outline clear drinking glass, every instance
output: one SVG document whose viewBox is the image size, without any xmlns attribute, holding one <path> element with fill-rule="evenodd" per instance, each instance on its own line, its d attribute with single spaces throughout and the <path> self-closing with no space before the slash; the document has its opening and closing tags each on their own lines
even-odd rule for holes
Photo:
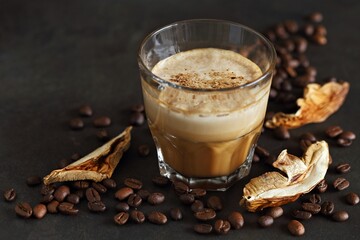
<svg viewBox="0 0 360 240">
<path fill-rule="evenodd" d="M 192 188 L 199 187 L 211 190 L 226 190 L 236 181 L 244 177 L 249 173 L 255 147 L 263 125 L 268 99 L 272 76 L 274 71 L 276 54 L 272 45 L 265 37 L 248 27 L 232 22 L 219 20 L 201 19 L 177 22 L 164 27 L 152 33 L 145 38 L 140 47 L 138 56 L 145 109 L 148 122 L 157 150 L 160 174 L 174 180 L 180 180 L 186 183 Z M 220 89 L 204 89 L 185 87 L 161 78 L 152 73 L 153 67 L 160 61 L 180 52 L 200 48 L 214 48 L 234 51 L 249 59 L 261 69 L 262 75 L 250 82 L 239 86 Z M 171 100 L 163 96 L 172 96 Z"/>
</svg>

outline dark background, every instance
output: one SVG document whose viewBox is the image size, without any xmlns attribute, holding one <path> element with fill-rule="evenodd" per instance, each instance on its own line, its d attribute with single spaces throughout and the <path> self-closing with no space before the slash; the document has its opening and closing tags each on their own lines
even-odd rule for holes
<svg viewBox="0 0 360 240">
<path fill-rule="evenodd" d="M 291 153 L 300 154 L 297 144 L 301 134 L 310 130 L 320 138 L 326 138 L 322 132 L 327 126 L 338 124 L 359 135 L 359 101 L 360 85 L 358 77 L 360 58 L 360 2 L 355 0 L 335 1 L 214 1 L 157 1 L 121 0 L 47 1 L 34 0 L 30 1 L 11 0 L 0 3 L 0 191 L 14 187 L 18 194 L 16 201 L 29 201 L 33 206 L 40 201 L 39 189 L 26 186 L 25 180 L 28 176 L 37 175 L 44 176 L 57 166 L 58 160 L 69 157 L 74 153 L 86 154 L 100 145 L 90 119 L 85 119 L 86 128 L 76 132 L 69 130 L 67 123 L 71 118 L 78 116 L 77 108 L 87 102 L 94 108 L 94 116 L 109 115 L 114 122 L 108 130 L 114 135 L 120 132 L 128 125 L 131 105 L 142 101 L 136 58 L 137 49 L 146 34 L 157 28 L 174 21 L 195 18 L 217 18 L 239 22 L 260 31 L 271 25 L 287 19 L 301 20 L 304 15 L 314 11 L 321 11 L 324 15 L 324 24 L 328 30 L 328 44 L 323 47 L 310 46 L 308 53 L 312 65 L 318 68 L 318 80 L 332 75 L 351 83 L 350 92 L 343 107 L 325 123 L 309 125 L 291 132 L 293 139 L 287 142 L 275 140 L 266 131 L 260 140 L 260 144 L 269 148 L 273 154 L 278 154 L 283 148 L 289 148 Z M 0 239 L 192 239 L 205 238 L 192 232 L 192 226 L 195 222 L 188 208 L 183 207 L 185 218 L 180 222 L 170 222 L 163 227 L 146 223 L 140 226 L 130 223 L 124 226 L 116 226 L 111 220 L 115 214 L 113 192 L 109 192 L 104 198 L 109 210 L 102 214 L 88 213 L 85 201 L 80 206 L 79 216 L 48 215 L 42 220 L 17 218 L 14 212 L 15 203 L 0 202 Z M 339 148 L 330 140 L 331 153 L 335 163 L 348 162 L 352 164 L 351 172 L 344 176 L 351 182 L 350 188 L 336 193 L 331 186 L 322 198 L 336 202 L 336 208 L 350 211 L 350 219 L 345 223 L 337 223 L 318 215 L 305 222 L 306 232 L 302 239 L 359 239 L 356 235 L 360 234 L 360 206 L 351 207 L 344 202 L 344 195 L 351 191 L 360 193 L 360 152 L 357 138 L 350 148 Z M 167 197 L 166 203 L 157 207 L 151 207 L 146 204 L 140 209 L 147 213 L 154 208 L 166 211 L 180 203 L 171 189 L 160 189 L 152 185 L 151 180 L 158 172 L 154 146 L 147 126 L 134 128 L 132 146 L 121 161 L 113 176 L 121 187 L 121 181 L 127 176 L 136 177 L 144 181 L 145 189 L 164 192 Z M 269 169 L 262 162 L 253 166 L 251 176 L 236 184 L 225 193 L 213 193 L 223 198 L 226 208 L 218 215 L 223 218 L 232 210 L 241 210 L 244 214 L 246 223 L 243 229 L 231 232 L 223 238 L 234 239 L 286 239 L 291 237 L 286 228 L 286 223 L 291 219 L 289 211 L 299 208 L 299 202 L 287 205 L 284 217 L 276 220 L 273 226 L 267 229 L 260 229 L 255 222 L 262 213 L 249 214 L 238 206 L 244 184 L 251 178 Z M 142 158 L 137 155 L 137 146 L 144 143 L 149 144 L 152 151 L 150 157 Z M 326 178 L 330 184 L 337 176 L 332 165 Z M 207 238 L 218 238 L 213 235 Z"/>
</svg>

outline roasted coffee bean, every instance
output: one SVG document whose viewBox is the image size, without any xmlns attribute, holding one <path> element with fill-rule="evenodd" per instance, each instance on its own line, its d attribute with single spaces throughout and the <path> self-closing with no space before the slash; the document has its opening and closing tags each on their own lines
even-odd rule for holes
<svg viewBox="0 0 360 240">
<path fill-rule="evenodd" d="M 175 221 L 181 220 L 183 217 L 182 211 L 178 208 L 171 208 L 170 210 L 170 214 L 171 218 Z"/>
<path fill-rule="evenodd" d="M 131 111 L 136 112 L 144 112 L 145 109 L 143 104 L 136 104 L 131 107 Z"/>
<path fill-rule="evenodd" d="M 193 228 L 196 233 L 203 234 L 207 234 L 211 233 L 213 228 L 212 225 L 208 224 L 201 223 L 203 224 L 198 224 L 194 225 L 194 228 Z"/>
<path fill-rule="evenodd" d="M 294 51 L 295 45 L 292 39 L 287 39 L 282 42 L 282 46 L 288 51 L 290 52 Z M 286 63 L 285 65 L 287 65 Z"/>
<path fill-rule="evenodd" d="M 70 189 L 69 187 L 65 185 L 62 185 L 60 186 L 55 190 L 54 195 L 55 199 L 60 202 L 63 202 L 66 197 L 70 194 Z"/>
<path fill-rule="evenodd" d="M 101 201 L 95 201 L 91 202 L 88 202 L 88 209 L 93 212 L 104 212 L 106 209 L 106 205 Z"/>
<path fill-rule="evenodd" d="M 280 206 L 276 207 L 272 207 L 267 210 L 266 215 L 273 217 L 274 219 L 279 217 L 283 215 L 283 211 L 282 207 L 278 207 Z"/>
<path fill-rule="evenodd" d="M 74 118 L 69 121 L 69 125 L 72 130 L 79 130 L 83 128 L 84 127 L 84 123 L 82 119 L 80 118 Z"/>
<path fill-rule="evenodd" d="M 312 146 L 312 142 L 309 140 L 305 139 L 301 139 L 300 142 L 300 148 L 304 151 L 306 151 L 311 144 Z"/>
<path fill-rule="evenodd" d="M 322 207 L 318 204 L 314 203 L 302 203 L 302 209 L 313 214 L 316 214 L 320 212 L 321 208 Z"/>
<path fill-rule="evenodd" d="M 284 26 L 286 30 L 290 33 L 296 33 L 299 29 L 299 27 L 296 21 L 292 20 L 287 20 L 284 22 Z"/>
<path fill-rule="evenodd" d="M 107 133 L 107 130 L 103 129 L 102 129 L 101 129 L 97 131 L 96 134 L 97 139 L 102 142 L 106 142 L 111 139 L 110 138 L 108 131 Z"/>
<path fill-rule="evenodd" d="M 272 88 L 271 87 L 269 95 L 269 99 L 272 100 L 276 99 L 276 98 L 278 95 L 278 91 L 276 89 Z"/>
<path fill-rule="evenodd" d="M 326 30 L 325 26 L 321 25 L 317 25 L 315 28 L 314 32 L 316 32 L 313 34 L 317 35 L 321 35 L 326 36 L 327 34 L 327 28 Z"/>
<path fill-rule="evenodd" d="M 3 195 L 5 200 L 6 201 L 10 202 L 15 200 L 16 196 L 16 191 L 12 188 L 10 189 L 5 190 Z"/>
<path fill-rule="evenodd" d="M 334 138 L 340 135 L 343 131 L 343 129 L 339 126 L 332 126 L 328 127 L 325 131 L 325 133 L 328 137 L 333 138 Z"/>
<path fill-rule="evenodd" d="M 275 127 L 274 133 L 276 137 L 277 138 L 282 140 L 286 140 L 290 138 L 290 134 L 287 128 L 283 126 L 281 126 L 276 128 Z"/>
<path fill-rule="evenodd" d="M 119 225 L 123 225 L 127 222 L 129 218 L 129 214 L 125 212 L 119 212 L 121 213 L 116 214 L 113 219 L 114 219 L 114 222 Z"/>
<path fill-rule="evenodd" d="M 150 149 L 148 145 L 144 144 L 140 145 L 138 148 L 138 152 L 141 157 L 145 157 L 149 155 L 150 153 Z"/>
<path fill-rule="evenodd" d="M 105 116 L 101 116 L 96 118 L 93 120 L 93 125 L 98 128 L 102 127 L 106 127 L 111 125 L 111 119 L 109 117 Z"/>
<path fill-rule="evenodd" d="M 102 183 L 106 188 L 111 189 L 115 189 L 117 185 L 115 180 L 111 178 L 106 178 L 108 179 L 104 179 L 102 182 Z"/>
<path fill-rule="evenodd" d="M 333 213 L 332 218 L 334 221 L 341 222 L 348 220 L 349 216 L 348 212 L 341 210 L 339 211 L 337 211 Z"/>
<path fill-rule="evenodd" d="M 338 138 L 337 141 L 337 145 L 343 147 L 347 147 L 351 146 L 352 142 L 352 140 L 340 138 Z"/>
<path fill-rule="evenodd" d="M 195 198 L 193 194 L 189 193 L 184 193 L 186 194 L 181 194 L 179 197 L 180 201 L 185 204 L 188 205 L 192 204 L 195 200 Z"/>
<path fill-rule="evenodd" d="M 58 211 L 63 214 L 68 215 L 74 215 L 78 214 L 79 210 L 75 208 L 74 209 L 74 204 L 66 202 L 63 202 L 58 205 Z"/>
<path fill-rule="evenodd" d="M 47 211 L 47 207 L 43 204 L 37 204 L 33 209 L 33 214 L 35 218 L 40 219 L 41 219 L 46 215 Z"/>
<path fill-rule="evenodd" d="M 312 22 L 317 23 L 319 23 L 323 21 L 323 17 L 322 13 L 318 12 L 314 12 L 310 14 L 309 14 L 306 18 Z"/>
<path fill-rule="evenodd" d="M 300 63 L 301 68 L 302 67 L 306 67 L 305 68 L 311 65 L 310 64 L 310 63 L 306 55 L 302 53 L 299 53 L 297 57 Z M 307 47 L 307 42 L 306 45 Z"/>
<path fill-rule="evenodd" d="M 352 192 L 350 193 L 348 193 L 345 198 L 347 203 L 351 205 L 356 205 L 358 204 L 360 200 L 358 195 L 356 193 Z"/>
<path fill-rule="evenodd" d="M 79 110 L 79 114 L 84 117 L 88 117 L 92 116 L 93 112 L 93 111 L 90 105 L 84 105 L 80 107 Z"/>
<path fill-rule="evenodd" d="M 54 200 L 52 201 L 51 202 L 47 204 L 47 212 L 51 213 L 53 214 L 58 212 L 58 209 L 57 209 L 60 203 L 58 201 Z"/>
<path fill-rule="evenodd" d="M 221 199 L 217 196 L 212 196 L 208 198 L 207 203 L 207 207 L 212 209 L 216 211 L 218 211 L 222 210 L 223 206 L 222 205 Z"/>
<path fill-rule="evenodd" d="M 216 216 L 216 212 L 212 209 L 208 208 L 204 208 L 204 209 L 199 211 L 195 213 L 194 214 L 195 218 L 202 221 L 207 221 L 215 218 Z"/>
<path fill-rule="evenodd" d="M 227 234 L 230 230 L 231 226 L 229 222 L 230 221 L 220 219 L 216 220 L 216 221 L 214 225 L 214 229 L 217 234 Z"/>
<path fill-rule="evenodd" d="M 256 154 L 254 153 L 252 161 L 254 162 L 252 163 L 256 163 L 260 162 L 260 157 Z"/>
<path fill-rule="evenodd" d="M 321 202 L 321 196 L 318 194 L 312 194 L 309 199 L 310 202 L 316 204 L 320 204 Z"/>
<path fill-rule="evenodd" d="M 236 211 L 232 211 L 228 217 L 228 220 L 230 223 L 233 229 L 239 229 L 243 227 L 244 223 L 244 219 L 241 213 Z"/>
<path fill-rule="evenodd" d="M 54 185 L 50 184 L 49 185 L 45 185 L 43 184 L 40 191 L 41 195 L 46 195 L 53 194 L 55 190 L 55 189 Z"/>
<path fill-rule="evenodd" d="M 309 132 L 306 133 L 301 135 L 301 139 L 308 140 L 313 143 L 317 141 L 317 139 L 314 134 L 313 134 Z"/>
<path fill-rule="evenodd" d="M 150 222 L 156 224 L 161 225 L 167 223 L 167 219 L 166 215 L 165 215 L 162 213 L 158 211 L 153 211 L 147 216 L 149 217 L 147 217 Z"/>
<path fill-rule="evenodd" d="M 314 32 L 315 28 L 314 29 L 314 25 L 310 24 L 305 24 L 303 28 L 303 31 L 306 36 L 312 36 Z"/>
<path fill-rule="evenodd" d="M 89 187 L 90 185 L 88 181 L 87 181 L 79 180 L 81 181 L 77 181 L 73 182 L 72 186 L 77 189 L 85 189 Z"/>
<path fill-rule="evenodd" d="M 60 168 L 64 168 L 73 162 L 69 159 L 64 159 L 66 158 L 62 159 L 58 162 L 58 167 Z"/>
<path fill-rule="evenodd" d="M 139 112 L 135 112 L 133 113 L 132 113 L 130 117 L 130 121 L 129 121 L 131 125 L 135 126 L 139 126 L 143 124 L 144 124 L 145 118 L 143 113 Z"/>
<path fill-rule="evenodd" d="M 96 191 L 99 191 L 97 192 L 103 194 L 107 192 L 107 189 L 103 184 L 95 182 L 92 182 L 91 185 Z"/>
<path fill-rule="evenodd" d="M 122 200 L 126 199 L 127 198 L 132 194 L 134 193 L 133 189 L 129 187 L 123 187 L 116 191 L 115 195 L 115 199 L 116 198 L 121 201 Z"/>
<path fill-rule="evenodd" d="M 169 179 L 163 176 L 156 176 L 152 178 L 152 182 L 156 185 L 161 187 L 168 186 L 170 182 Z"/>
<path fill-rule="evenodd" d="M 288 75 L 292 78 L 293 78 L 297 77 L 297 73 L 293 67 L 287 66 L 289 67 L 285 67 L 285 70 Z"/>
<path fill-rule="evenodd" d="M 83 189 L 79 189 L 74 192 L 74 194 L 76 194 L 81 200 L 85 195 L 85 190 Z"/>
<path fill-rule="evenodd" d="M 302 37 L 298 37 L 294 39 L 295 44 L 295 48 L 298 53 L 304 53 L 307 49 L 308 43 L 306 39 Z M 304 65 L 303 62 L 304 64 L 304 59 L 299 59 L 299 63 L 302 65 Z"/>
<path fill-rule="evenodd" d="M 118 203 L 115 207 L 116 211 L 119 212 L 125 212 L 129 211 L 130 207 L 127 203 L 123 202 Z"/>
<path fill-rule="evenodd" d="M 194 212 L 198 212 L 204 209 L 204 205 L 202 201 L 200 200 L 195 200 L 191 205 L 191 210 Z"/>
<path fill-rule="evenodd" d="M 189 188 L 186 184 L 180 181 L 176 181 L 172 184 L 174 184 L 174 188 L 176 192 L 176 193 L 181 194 L 188 193 L 190 189 Z"/>
<path fill-rule="evenodd" d="M 137 194 L 144 200 L 145 200 L 149 197 L 150 193 L 148 190 L 140 189 L 138 192 L 137 190 Z"/>
<path fill-rule="evenodd" d="M 89 202 L 96 202 L 101 201 L 101 198 L 99 194 L 94 188 L 91 187 L 87 189 L 85 193 L 86 198 L 88 201 Z"/>
<path fill-rule="evenodd" d="M 275 33 L 277 38 L 282 39 L 284 39 L 288 38 L 288 34 L 285 29 L 283 24 L 277 24 L 274 29 Z"/>
<path fill-rule="evenodd" d="M 25 202 L 18 202 L 15 207 L 15 211 L 16 215 L 17 215 L 24 218 L 28 218 L 32 215 L 33 211 L 32 208 L 29 203 Z"/>
<path fill-rule="evenodd" d="M 142 199 L 139 195 L 135 194 L 131 194 L 129 197 L 127 202 L 129 206 L 133 207 L 137 207 L 141 205 L 142 201 Z"/>
<path fill-rule="evenodd" d="M 274 41 L 276 40 L 276 36 L 274 32 L 275 31 L 269 30 L 267 30 L 264 34 L 269 40 L 273 42 Z"/>
<path fill-rule="evenodd" d="M 318 34 L 314 35 L 312 38 L 313 42 L 314 42 L 319 45 L 326 45 L 327 43 L 327 39 L 324 35 Z"/>
<path fill-rule="evenodd" d="M 266 215 L 259 217 L 257 223 L 258 221 L 258 223 L 260 226 L 266 228 L 264 227 L 268 227 L 272 225 L 274 221 L 273 217 Z"/>
<path fill-rule="evenodd" d="M 294 210 L 293 212 L 292 210 L 292 216 L 297 219 L 303 220 L 307 220 L 311 218 L 312 216 L 312 214 L 310 212 L 298 210 Z"/>
<path fill-rule="evenodd" d="M 334 188 L 339 191 L 343 190 L 349 187 L 350 186 L 350 182 L 344 178 L 337 178 L 333 183 Z"/>
<path fill-rule="evenodd" d="M 147 201 L 152 205 L 156 205 L 160 204 L 164 202 L 165 198 L 164 194 L 157 192 L 153 192 L 155 193 L 152 193 L 148 196 Z"/>
<path fill-rule="evenodd" d="M 208 193 L 207 192 L 205 189 L 199 188 L 193 188 L 195 189 L 191 189 L 190 193 L 194 195 L 196 197 L 194 198 L 199 198 L 204 196 Z"/>
<path fill-rule="evenodd" d="M 142 188 L 143 184 L 140 180 L 133 178 L 126 178 L 124 181 L 124 185 L 133 189 L 138 190 Z"/>
<path fill-rule="evenodd" d="M 350 164 L 346 163 L 341 163 L 336 166 L 336 171 L 339 173 L 345 173 L 349 172 L 351 168 Z"/>
<path fill-rule="evenodd" d="M 26 181 L 27 185 L 30 186 L 36 186 L 42 183 L 42 181 L 41 177 L 37 176 L 31 176 L 27 178 Z"/>
<path fill-rule="evenodd" d="M 355 133 L 354 133 L 350 131 L 344 131 L 344 132 L 340 134 L 339 138 L 344 139 L 351 140 L 351 141 L 356 139 L 356 137 Z"/>
<path fill-rule="evenodd" d="M 51 202 L 54 198 L 54 195 L 50 194 L 43 196 L 42 200 L 40 201 L 43 203 L 47 203 Z"/>
<path fill-rule="evenodd" d="M 133 222 L 140 224 L 138 223 L 143 223 L 145 220 L 145 216 L 143 212 L 137 210 L 133 210 L 132 212 L 131 210 L 130 217 Z"/>
<path fill-rule="evenodd" d="M 70 158 L 72 159 L 70 160 L 76 161 L 80 159 L 81 157 L 82 156 L 78 153 L 73 153 L 75 154 L 72 154 Z"/>
<path fill-rule="evenodd" d="M 261 158 L 265 158 L 269 156 L 270 155 L 269 151 L 264 148 L 260 146 L 256 146 L 255 151 L 256 154 Z"/>
<path fill-rule="evenodd" d="M 321 213 L 326 216 L 330 216 L 333 212 L 335 207 L 333 202 L 327 201 L 325 201 L 321 206 Z"/>
<path fill-rule="evenodd" d="M 80 201 L 80 197 L 76 194 L 74 193 L 69 194 L 66 198 L 66 201 L 75 205 L 79 203 Z"/>
<path fill-rule="evenodd" d="M 305 228 L 302 223 L 296 220 L 292 220 L 288 223 L 287 227 L 290 233 L 295 236 L 299 236 L 304 235 L 305 231 Z"/>
<path fill-rule="evenodd" d="M 328 187 L 328 185 L 325 179 L 321 180 L 317 185 L 316 188 L 319 193 L 323 193 L 326 192 L 326 191 Z"/>
</svg>

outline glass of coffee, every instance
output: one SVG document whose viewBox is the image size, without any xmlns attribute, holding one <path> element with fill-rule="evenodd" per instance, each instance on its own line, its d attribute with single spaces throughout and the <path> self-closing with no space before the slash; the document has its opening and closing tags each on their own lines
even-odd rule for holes
<svg viewBox="0 0 360 240">
<path fill-rule="evenodd" d="M 181 180 L 192 188 L 199 187 L 211 190 L 226 190 L 235 182 L 249 173 L 255 147 L 262 128 L 266 110 L 272 77 L 276 61 L 276 53 L 271 43 L 259 33 L 245 26 L 232 22 L 218 20 L 202 19 L 177 22 L 164 27 L 148 35 L 142 43 L 139 50 L 138 56 L 145 109 L 148 122 L 157 150 L 160 174 L 174 180 Z"/>
</svg>

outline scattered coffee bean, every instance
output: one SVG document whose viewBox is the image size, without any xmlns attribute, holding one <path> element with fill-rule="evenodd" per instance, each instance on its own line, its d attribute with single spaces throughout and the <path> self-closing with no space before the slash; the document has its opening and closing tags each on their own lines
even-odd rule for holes
<svg viewBox="0 0 360 240">
<path fill-rule="evenodd" d="M 312 22 L 317 23 L 319 23 L 323 21 L 323 15 L 319 12 L 314 12 L 310 14 L 306 17 L 306 18 Z"/>
<path fill-rule="evenodd" d="M 321 202 L 321 196 L 318 194 L 312 194 L 309 199 L 310 202 L 316 204 L 320 204 Z"/>
<path fill-rule="evenodd" d="M 134 126 L 139 126 L 143 124 L 145 120 L 144 114 L 139 112 L 135 112 L 131 114 L 130 119 L 130 124 Z"/>
<path fill-rule="evenodd" d="M 153 192 L 155 193 L 152 193 L 148 196 L 147 201 L 152 205 L 156 205 L 160 204 L 164 202 L 165 198 L 164 194 L 157 192 Z"/>
<path fill-rule="evenodd" d="M 138 190 L 142 188 L 143 184 L 140 180 L 133 178 L 126 178 L 124 181 L 124 185 L 133 189 Z"/>
<path fill-rule="evenodd" d="M 37 219 L 41 219 L 46 215 L 47 211 L 47 207 L 43 204 L 37 204 L 33 209 L 33 214 Z"/>
<path fill-rule="evenodd" d="M 264 227 L 268 227 L 272 225 L 274 221 L 273 217 L 266 215 L 259 217 L 257 223 L 258 221 L 258 223 L 260 226 L 266 228 Z"/>
<path fill-rule="evenodd" d="M 283 208 L 278 206 L 279 207 L 272 207 L 267 210 L 266 215 L 270 216 L 275 219 L 276 218 L 277 218 L 283 215 Z"/>
<path fill-rule="evenodd" d="M 184 193 L 186 194 L 181 194 L 179 197 L 180 201 L 185 204 L 188 205 L 192 204 L 195 200 L 195 198 L 193 194 L 189 193 Z"/>
<path fill-rule="evenodd" d="M 91 187 L 87 189 L 85 193 L 86 198 L 88 201 L 89 202 L 97 202 L 101 201 L 101 199 L 100 194 L 93 188 Z"/>
<path fill-rule="evenodd" d="M 194 213 L 195 218 L 201 221 L 207 221 L 215 218 L 216 216 L 216 212 L 212 209 L 208 208 L 204 208 L 204 209 Z"/>
<path fill-rule="evenodd" d="M 143 104 L 136 104 L 131 107 L 131 111 L 136 112 L 144 112 L 145 109 Z"/>
<path fill-rule="evenodd" d="M 97 131 L 96 134 L 97 139 L 102 142 L 106 142 L 110 140 L 110 137 L 108 132 L 106 131 L 108 130 L 102 129 L 101 129 Z"/>
<path fill-rule="evenodd" d="M 76 189 L 87 189 L 90 185 L 88 181 L 79 180 L 81 181 L 76 181 L 72 183 L 72 186 Z"/>
<path fill-rule="evenodd" d="M 325 201 L 321 206 L 321 213 L 326 216 L 330 216 L 333 212 L 335 207 L 334 203 L 329 201 Z"/>
<path fill-rule="evenodd" d="M 322 25 L 317 25 L 315 28 L 315 33 L 313 34 L 317 35 L 321 35 L 326 36 L 327 34 L 327 29 Z"/>
<path fill-rule="evenodd" d="M 76 194 L 74 193 L 69 194 L 66 198 L 66 201 L 75 205 L 79 203 L 80 201 L 80 197 Z"/>
<path fill-rule="evenodd" d="M 316 214 L 320 212 L 321 208 L 322 207 L 318 204 L 314 203 L 302 203 L 302 209 L 313 214 Z"/>
<path fill-rule="evenodd" d="M 170 182 L 169 179 L 163 176 L 154 176 L 156 177 L 152 178 L 152 182 L 156 185 L 161 187 L 168 186 Z"/>
<path fill-rule="evenodd" d="M 328 187 L 328 185 L 325 179 L 321 180 L 317 185 L 316 188 L 319 193 L 323 193 L 326 192 L 326 191 Z"/>
<path fill-rule="evenodd" d="M 288 223 L 287 227 L 290 233 L 295 236 L 300 236 L 304 235 L 305 231 L 305 228 L 302 223 L 296 220 L 292 220 Z"/>
<path fill-rule="evenodd" d="M 144 222 L 145 220 L 145 216 L 143 212 L 137 210 L 133 210 L 132 212 L 131 210 L 130 217 L 133 222 L 134 222 L 139 224 Z"/>
<path fill-rule="evenodd" d="M 78 209 L 74 208 L 74 204 L 66 202 L 63 202 L 58 205 L 58 211 L 63 214 L 68 215 L 77 215 L 79 211 Z"/>
<path fill-rule="evenodd" d="M 148 145 L 144 144 L 140 145 L 138 148 L 138 152 L 141 157 L 145 157 L 149 155 L 150 153 L 150 149 Z"/>
<path fill-rule="evenodd" d="M 183 217 L 182 211 L 178 208 L 171 208 L 170 210 L 170 214 L 171 218 L 175 221 L 178 221 L 182 219 Z"/>
<path fill-rule="evenodd" d="M 314 29 L 314 25 L 310 24 L 305 24 L 303 28 L 303 31 L 306 36 L 312 36 L 314 32 L 315 28 Z"/>
<path fill-rule="evenodd" d="M 132 194 L 134 193 L 133 189 L 128 187 L 123 187 L 116 191 L 115 195 L 115 199 L 116 198 L 121 201 L 122 200 L 126 199 L 127 198 Z"/>
<path fill-rule="evenodd" d="M 191 210 L 194 212 L 198 212 L 204 209 L 204 205 L 202 201 L 200 200 L 195 200 L 191 205 Z"/>
<path fill-rule="evenodd" d="M 74 194 L 76 194 L 81 200 L 85 195 L 85 190 L 83 189 L 79 189 L 74 192 Z"/>
<path fill-rule="evenodd" d="M 102 182 L 102 185 L 109 189 L 115 189 L 117 185 L 115 180 L 111 178 L 106 178 L 108 179 L 104 179 Z"/>
<path fill-rule="evenodd" d="M 40 191 L 41 195 L 46 195 L 53 194 L 55 190 L 55 189 L 54 185 L 50 184 L 49 185 L 45 185 L 43 184 Z"/>
<path fill-rule="evenodd" d="M 244 223 L 244 219 L 241 213 L 236 211 L 232 211 L 228 217 L 228 220 L 230 223 L 233 229 L 239 229 L 243 227 Z"/>
<path fill-rule="evenodd" d="M 269 156 L 270 155 L 269 151 L 264 148 L 260 146 L 256 146 L 255 151 L 256 154 L 261 158 L 265 158 Z"/>
<path fill-rule="evenodd" d="M 174 188 L 176 192 L 176 193 L 181 194 L 188 193 L 190 189 L 189 188 L 186 184 L 180 181 L 176 181 L 172 184 L 174 184 Z"/>
<path fill-rule="evenodd" d="M 26 181 L 27 185 L 30 186 L 36 186 L 41 184 L 42 182 L 42 181 L 41 177 L 37 176 L 31 176 L 27 178 Z"/>
<path fill-rule="evenodd" d="M 119 225 L 123 225 L 127 222 L 129 218 L 129 214 L 125 212 L 119 212 L 121 213 L 116 214 L 113 219 L 114 219 L 114 222 Z"/>
<path fill-rule="evenodd" d="M 10 202 L 15 200 L 16 196 L 16 191 L 12 188 L 10 189 L 5 190 L 3 195 L 5 200 L 5 201 Z"/>
<path fill-rule="evenodd" d="M 58 212 L 58 207 L 60 203 L 58 201 L 55 200 L 51 201 L 51 202 L 47 204 L 47 212 L 51 213 L 53 214 Z"/>
<path fill-rule="evenodd" d="M 351 141 L 356 139 L 356 137 L 355 133 L 354 133 L 350 131 L 344 131 L 344 132 L 340 134 L 339 138 L 344 139 L 351 140 Z"/>
<path fill-rule="evenodd" d="M 130 207 L 127 203 L 123 202 L 118 203 L 115 207 L 116 211 L 119 212 L 125 212 L 129 211 Z"/>
<path fill-rule="evenodd" d="M 204 196 L 208 193 L 207 192 L 205 189 L 199 188 L 193 188 L 195 189 L 191 189 L 190 193 L 194 195 L 196 197 L 194 198 L 199 198 Z"/>
<path fill-rule="evenodd" d="M 339 126 L 332 126 L 328 127 L 325 131 L 325 133 L 328 137 L 333 138 L 334 138 L 340 135 L 343 131 L 343 129 Z"/>
<path fill-rule="evenodd" d="M 334 188 L 339 191 L 343 190 L 349 187 L 350 186 L 350 182 L 344 178 L 337 178 L 333 183 Z"/>
<path fill-rule="evenodd" d="M 333 213 L 332 218 L 334 221 L 341 222 L 348 220 L 349 216 L 348 212 L 341 210 L 339 211 L 337 211 Z"/>
<path fill-rule="evenodd" d="M 88 209 L 92 212 L 104 212 L 106 209 L 106 205 L 101 201 L 91 201 L 93 202 L 88 202 Z"/>
<path fill-rule="evenodd" d="M 105 116 L 101 116 L 96 118 L 93 120 L 93 125 L 98 128 L 103 127 L 107 127 L 111 125 L 111 119 L 109 117 Z"/>
<path fill-rule="evenodd" d="M 149 198 L 150 192 L 148 190 L 140 189 L 141 190 L 137 191 L 137 193 L 143 200 L 147 200 L 148 196 Z"/>
<path fill-rule="evenodd" d="M 156 224 L 160 225 L 165 224 L 167 223 L 167 219 L 166 215 L 165 215 L 162 213 L 158 211 L 153 211 L 149 213 L 148 217 L 147 217 L 150 222 Z"/>
<path fill-rule="evenodd" d="M 311 218 L 312 216 L 312 214 L 310 212 L 298 210 L 294 210 L 293 212 L 292 210 L 292 216 L 297 219 L 303 220 L 307 220 Z"/>
<path fill-rule="evenodd" d="M 57 201 L 62 202 L 63 202 L 66 197 L 70 194 L 70 189 L 69 187 L 65 185 L 62 185 L 60 186 L 56 189 L 54 193 L 54 197 Z"/>
<path fill-rule="evenodd" d="M 91 186 L 99 193 L 103 194 L 107 192 L 107 189 L 103 184 L 95 182 L 92 182 Z"/>
<path fill-rule="evenodd" d="M 16 215 L 21 216 L 19 217 L 27 218 L 31 217 L 31 216 L 33 212 L 32 208 L 29 203 L 25 202 L 18 202 L 15 207 L 15 211 Z"/>
<path fill-rule="evenodd" d="M 142 201 L 142 198 L 137 194 L 134 193 L 130 195 L 127 202 L 129 206 L 133 207 L 137 207 L 141 205 Z"/>
<path fill-rule="evenodd" d="M 212 225 L 208 224 L 201 223 L 203 224 L 198 224 L 194 225 L 194 228 L 193 228 L 196 233 L 203 234 L 207 234 L 211 233 L 213 228 Z"/>
<path fill-rule="evenodd" d="M 80 118 L 74 118 L 69 121 L 69 125 L 72 130 L 79 130 L 84 128 L 84 123 L 82 119 Z"/>
<path fill-rule="evenodd" d="M 275 128 L 274 133 L 276 137 L 277 138 L 281 140 L 286 140 L 290 138 L 290 134 L 287 128 L 283 126 L 279 126 L 281 127 Z"/>
<path fill-rule="evenodd" d="M 338 138 L 337 141 L 337 145 L 343 147 L 347 147 L 351 146 L 352 142 L 352 140 L 342 138 Z"/>
<path fill-rule="evenodd" d="M 223 206 L 222 205 L 221 199 L 217 196 L 212 196 L 208 198 L 207 203 L 207 207 L 212 209 L 216 211 L 218 211 L 222 210 Z"/>
<path fill-rule="evenodd" d="M 309 132 L 306 133 L 302 135 L 301 134 L 301 139 L 305 140 L 309 140 L 312 144 L 313 143 L 317 141 L 317 139 L 314 134 L 313 134 Z"/>
<path fill-rule="evenodd" d="M 350 193 L 348 193 L 345 198 L 348 204 L 352 205 L 356 205 L 358 204 L 360 200 L 358 195 L 356 193 L 352 192 Z"/>
<path fill-rule="evenodd" d="M 339 173 L 345 173 L 349 172 L 351 168 L 350 164 L 346 163 L 340 163 L 342 164 L 338 164 L 336 167 L 336 171 Z"/>
<path fill-rule="evenodd" d="M 92 116 L 93 112 L 93 111 L 90 105 L 84 105 L 80 107 L 79 110 L 79 114 L 84 117 L 88 117 Z"/>
<path fill-rule="evenodd" d="M 214 225 L 214 229 L 216 233 L 221 234 L 227 234 L 230 230 L 231 226 L 229 222 L 230 221 L 219 219 L 217 220 L 216 221 Z"/>
<path fill-rule="evenodd" d="M 47 203 L 51 202 L 54 198 L 54 195 L 50 194 L 43 196 L 42 200 L 40 201 L 43 203 Z"/>
<path fill-rule="evenodd" d="M 312 146 L 312 142 L 309 140 L 305 139 L 301 139 L 300 142 L 300 148 L 304 151 L 306 151 L 311 144 Z"/>
<path fill-rule="evenodd" d="M 296 33 L 299 29 L 299 27 L 296 21 L 292 20 L 287 20 L 284 22 L 284 26 L 287 31 L 291 33 Z"/>
</svg>

